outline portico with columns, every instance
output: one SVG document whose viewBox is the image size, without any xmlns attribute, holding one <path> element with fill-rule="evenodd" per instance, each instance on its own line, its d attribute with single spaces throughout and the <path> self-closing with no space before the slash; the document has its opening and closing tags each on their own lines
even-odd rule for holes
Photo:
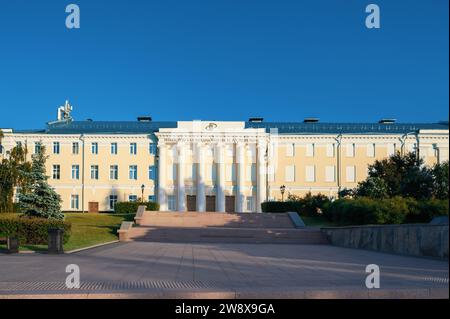
<svg viewBox="0 0 450 319">
<path fill-rule="evenodd" d="M 176 128 L 162 128 L 154 134 L 158 137 L 158 169 L 157 192 L 161 210 L 187 211 L 246 212 L 261 212 L 261 203 L 266 200 L 267 158 L 266 154 L 269 136 L 264 129 L 256 128 L 245 128 L 245 122 L 226 122 L 191 121 L 187 122 L 178 122 Z"/>
</svg>

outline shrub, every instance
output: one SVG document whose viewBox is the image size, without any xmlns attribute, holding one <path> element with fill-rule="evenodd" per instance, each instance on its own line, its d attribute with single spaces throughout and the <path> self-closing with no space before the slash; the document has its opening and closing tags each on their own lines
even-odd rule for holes
<svg viewBox="0 0 450 319">
<path fill-rule="evenodd" d="M 71 223 L 64 221 L 52 219 L 21 217 L 0 217 L 0 237 L 18 237 L 20 244 L 43 245 L 48 244 L 48 230 L 51 228 L 64 228 L 64 243 L 67 243 L 71 234 Z"/>
<path fill-rule="evenodd" d="M 261 205 L 262 211 L 265 213 L 283 213 L 291 211 L 293 211 L 292 207 L 293 207 L 292 202 L 270 201 L 266 201 L 268 202 L 263 202 Z"/>
<path fill-rule="evenodd" d="M 302 216 L 314 216 L 321 213 L 330 202 L 327 196 L 320 194 L 316 195 L 312 195 L 309 193 L 302 198 L 294 195 L 290 195 L 287 201 L 283 202 L 277 201 L 271 201 L 262 203 L 262 211 L 265 212 L 275 213 L 296 212 Z"/>
<path fill-rule="evenodd" d="M 447 200 L 431 199 L 433 200 L 421 201 L 417 201 L 411 200 L 409 207 L 409 213 L 406 218 L 406 223 L 427 223 L 431 221 L 434 217 L 439 216 L 444 216 L 449 214 L 449 203 Z"/>
<path fill-rule="evenodd" d="M 138 207 L 142 205 L 146 206 L 146 209 L 150 211 L 158 211 L 160 208 L 159 204 L 155 202 L 116 202 L 114 212 L 117 214 L 121 214 L 136 213 L 138 209 Z"/>
</svg>

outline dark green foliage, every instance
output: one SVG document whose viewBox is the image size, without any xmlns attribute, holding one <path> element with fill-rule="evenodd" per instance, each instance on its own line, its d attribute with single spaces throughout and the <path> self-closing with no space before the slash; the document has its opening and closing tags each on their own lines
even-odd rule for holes
<svg viewBox="0 0 450 319">
<path fill-rule="evenodd" d="M 359 182 L 355 192 L 356 196 L 363 197 L 368 197 L 376 199 L 381 199 L 388 198 L 388 188 L 384 180 L 378 177 L 368 177 L 365 181 Z"/>
<path fill-rule="evenodd" d="M 303 198 L 293 195 L 289 195 L 287 201 L 283 202 L 275 201 L 271 201 L 262 203 L 262 212 L 278 213 L 291 212 L 296 212 L 302 216 L 313 216 L 320 215 L 325 207 L 330 203 L 330 199 L 326 196 L 321 194 L 315 195 L 310 194 L 312 193 L 307 193 Z"/>
<path fill-rule="evenodd" d="M 144 205 L 145 205 L 147 210 L 152 211 L 158 211 L 160 207 L 158 203 L 154 202 L 118 202 L 115 204 L 115 208 L 114 212 L 118 214 L 122 214 L 135 213 L 137 212 L 139 206 Z"/>
<path fill-rule="evenodd" d="M 434 178 L 434 187 L 433 194 L 435 198 L 440 199 L 449 199 L 449 161 L 445 162 L 440 164 L 436 164 L 432 169 L 432 173 Z"/>
<path fill-rule="evenodd" d="M 71 224 L 68 222 L 52 219 L 35 218 L 25 217 L 0 217 L 0 237 L 18 237 L 20 244 L 39 245 L 44 245 L 48 243 L 48 229 L 53 228 L 64 228 L 64 243 L 67 243 L 71 234 Z"/>
</svg>

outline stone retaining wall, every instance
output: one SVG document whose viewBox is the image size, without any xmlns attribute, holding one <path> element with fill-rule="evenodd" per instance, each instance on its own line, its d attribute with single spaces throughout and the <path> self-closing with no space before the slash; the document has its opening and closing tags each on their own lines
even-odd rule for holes
<svg viewBox="0 0 450 319">
<path fill-rule="evenodd" d="M 366 226 L 356 226 L 342 227 L 322 228 L 322 231 L 326 236 L 330 244 L 343 247 L 364 249 L 397 254 L 424 257 L 435 257 L 443 259 L 448 259 L 449 253 L 449 225 L 411 224 L 403 225 L 388 225 Z"/>
</svg>

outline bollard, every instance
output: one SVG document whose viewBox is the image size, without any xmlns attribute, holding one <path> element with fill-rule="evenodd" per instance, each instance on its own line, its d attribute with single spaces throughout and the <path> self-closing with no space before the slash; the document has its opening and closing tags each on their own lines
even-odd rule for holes
<svg viewBox="0 0 450 319">
<path fill-rule="evenodd" d="M 51 254 L 60 254 L 64 253 L 63 248 L 63 239 L 64 229 L 58 228 L 50 228 L 48 231 L 48 253 Z"/>
<path fill-rule="evenodd" d="M 7 240 L 7 253 L 18 253 L 19 251 L 19 242 L 18 238 L 14 237 L 8 237 Z"/>
</svg>

